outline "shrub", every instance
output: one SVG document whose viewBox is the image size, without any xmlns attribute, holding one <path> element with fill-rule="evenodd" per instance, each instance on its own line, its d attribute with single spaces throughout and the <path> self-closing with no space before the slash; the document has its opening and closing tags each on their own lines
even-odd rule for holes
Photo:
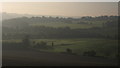
<svg viewBox="0 0 120 68">
<path fill-rule="evenodd" d="M 85 52 L 84 51 L 83 56 L 96 56 L 96 52 L 93 50 Z"/>
</svg>

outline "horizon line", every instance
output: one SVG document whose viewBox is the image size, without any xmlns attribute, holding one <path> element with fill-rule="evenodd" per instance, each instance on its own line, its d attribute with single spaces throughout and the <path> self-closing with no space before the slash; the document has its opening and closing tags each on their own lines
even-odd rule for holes
<svg viewBox="0 0 120 68">
<path fill-rule="evenodd" d="M 4 12 L 0 12 L 0 14 L 6 13 L 7 14 L 12 14 L 25 15 L 30 15 L 34 17 L 44 16 L 47 17 L 51 17 L 49 16 L 54 17 L 69 17 L 67 18 L 72 17 L 94 17 L 107 16 L 120 16 L 120 15 L 100 15 L 96 16 L 98 15 L 94 16 L 69 16 L 57 15 L 42 15 L 40 14 L 36 15 L 38 14 L 33 14 L 21 13 L 16 13 Z"/>
</svg>

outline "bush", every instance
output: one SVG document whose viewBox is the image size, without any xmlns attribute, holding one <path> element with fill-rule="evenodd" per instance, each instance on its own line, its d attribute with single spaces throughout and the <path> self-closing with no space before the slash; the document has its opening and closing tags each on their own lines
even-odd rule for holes
<svg viewBox="0 0 120 68">
<path fill-rule="evenodd" d="M 24 39 L 22 41 L 24 47 L 26 47 L 30 46 L 30 39 L 29 35 L 26 35 Z"/>
<path fill-rule="evenodd" d="M 48 42 L 41 41 L 40 43 L 36 43 L 34 47 L 36 48 L 45 49 L 43 48 L 48 48 L 47 43 Z"/>
<path fill-rule="evenodd" d="M 93 50 L 85 52 L 84 51 L 83 56 L 96 56 L 96 52 Z"/>
<path fill-rule="evenodd" d="M 67 53 L 72 53 L 72 50 L 68 48 L 66 50 Z"/>
<path fill-rule="evenodd" d="M 46 46 L 47 44 L 47 42 L 42 41 L 41 40 L 40 45 Z"/>
</svg>

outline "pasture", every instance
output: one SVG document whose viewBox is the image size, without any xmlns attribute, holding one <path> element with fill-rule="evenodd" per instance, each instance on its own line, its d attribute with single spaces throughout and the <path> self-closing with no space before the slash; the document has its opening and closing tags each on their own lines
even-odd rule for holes
<svg viewBox="0 0 120 68">
<path fill-rule="evenodd" d="M 95 51 L 97 56 L 102 56 L 112 58 L 116 58 L 118 46 L 118 41 L 116 40 L 104 39 L 88 38 L 82 38 L 78 39 L 31 39 L 31 45 L 34 46 L 35 46 L 35 44 L 40 43 L 42 41 L 46 42 L 47 43 L 47 47 L 48 46 L 53 48 L 45 49 L 34 48 L 34 49 L 39 51 L 52 52 L 58 52 L 56 53 L 66 52 L 67 47 L 68 48 L 72 50 L 72 52 L 77 54 L 78 55 L 83 55 L 83 52 L 91 50 L 94 50 Z M 3 43 L 19 43 L 23 41 L 19 39 L 20 40 L 16 39 L 11 39 L 13 40 L 3 40 Z M 32 45 L 33 40 L 35 43 L 34 45 L 33 43 Z M 53 47 L 52 46 L 52 41 L 54 45 Z M 34 47 L 31 47 L 29 48 L 33 48 Z M 3 45 L 4 47 L 4 44 Z"/>
<path fill-rule="evenodd" d="M 28 24 L 31 26 L 44 26 L 48 27 L 59 28 L 70 27 L 72 29 L 79 29 L 79 28 L 83 29 L 86 28 L 84 29 L 95 27 L 102 27 L 102 22 L 95 23 L 91 22 L 89 22 L 94 24 L 84 24 L 70 23 L 63 23 L 53 22 L 51 23 L 38 23 Z"/>
</svg>

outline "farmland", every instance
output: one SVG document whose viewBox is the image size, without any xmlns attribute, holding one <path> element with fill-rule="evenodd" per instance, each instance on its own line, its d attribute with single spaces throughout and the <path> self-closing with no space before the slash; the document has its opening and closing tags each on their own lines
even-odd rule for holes
<svg viewBox="0 0 120 68">
<path fill-rule="evenodd" d="M 66 23 L 39 23 L 41 24 L 38 23 L 34 24 L 30 24 L 30 26 L 43 26 L 50 27 L 59 28 L 70 27 L 72 29 L 80 29 L 78 28 L 85 29 L 95 27 L 102 27 L 102 23 L 100 22 L 101 23 L 97 22 L 99 23 L 87 24 L 80 24 L 70 23 L 72 24 Z"/>
<path fill-rule="evenodd" d="M 67 47 L 68 48 L 72 50 L 74 54 L 75 53 L 78 55 L 83 55 L 83 54 L 85 51 L 94 50 L 97 52 L 97 56 L 102 56 L 112 58 L 116 58 L 117 53 L 118 41 L 116 40 L 103 39 L 99 39 L 91 38 L 93 39 L 87 38 L 82 38 L 80 39 L 31 39 L 31 43 L 33 41 L 35 41 L 35 44 L 37 43 L 41 43 L 39 42 L 43 41 L 47 43 L 46 45 L 50 47 L 52 46 L 52 42 L 54 42 L 54 47 L 46 49 L 34 48 L 35 50 L 49 52 L 58 52 L 56 53 L 66 52 Z M 20 43 L 23 41 L 19 40 L 15 40 L 15 39 L 13 40 L 3 40 L 3 43 Z M 30 44 L 33 46 L 35 46 L 34 44 Z M 108 54 L 110 55 L 107 55 Z"/>
<path fill-rule="evenodd" d="M 79 19 L 73 18 L 63 18 L 55 17 L 57 18 L 51 17 L 33 17 L 29 18 L 25 17 L 17 18 L 6 20 L 3 21 L 2 34 L 2 40 L 3 56 L 5 56 L 3 65 L 4 64 L 8 65 L 12 62 L 16 62 L 19 61 L 18 65 L 24 61 L 23 59 L 27 58 L 25 62 L 34 62 L 36 63 L 29 63 L 32 64 L 38 64 L 39 66 L 39 62 L 44 65 L 48 65 L 51 64 L 52 61 L 53 60 L 58 62 L 58 65 L 66 65 L 68 64 L 69 65 L 74 61 L 74 64 L 72 65 L 90 65 L 86 62 L 93 62 L 92 65 L 101 64 L 103 65 L 107 63 L 104 62 L 104 64 L 103 61 L 111 62 L 114 60 L 115 62 L 116 63 L 112 65 L 117 65 L 116 60 L 118 57 L 118 39 L 119 41 L 117 30 L 118 23 L 116 18 L 118 17 L 116 16 L 109 16 L 111 17 L 106 16 L 102 16 L 98 17 L 93 17 L 77 18 Z M 63 64 L 62 62 L 65 60 L 62 59 L 64 58 L 68 58 L 66 57 L 69 56 L 68 60 L 65 61 L 67 63 Z M 73 60 L 69 60 L 73 57 L 71 56 L 74 56 L 74 60 Z M 33 60 L 29 61 L 29 58 L 34 58 Z M 97 60 L 102 61 L 102 62 L 98 63 Z M 62 56 L 63 58 L 59 57 L 58 55 Z M 106 65 L 111 65 L 111 63 L 109 63 Z M 91 57 L 93 60 L 88 59 Z M 82 60 L 81 62 L 82 58 L 84 58 L 83 61 Z M 19 56 L 15 55 L 18 54 L 19 54 Z M 41 62 L 42 61 L 44 61 L 44 63 Z M 59 64 L 59 60 L 61 63 Z M 57 56 L 57 59 L 53 59 L 56 58 Z M 72 62 L 67 62 L 69 61 L 71 61 Z M 58 59 L 60 58 L 61 60 Z M 39 59 L 39 61 L 38 60 L 36 59 Z M 76 60 L 79 59 L 78 61 Z M 92 61 L 95 60 L 94 62 Z M 20 64 L 23 65 L 25 64 Z M 50 54 L 50 58 L 49 56 Z M 51 59 L 52 56 L 52 60 Z"/>
</svg>

